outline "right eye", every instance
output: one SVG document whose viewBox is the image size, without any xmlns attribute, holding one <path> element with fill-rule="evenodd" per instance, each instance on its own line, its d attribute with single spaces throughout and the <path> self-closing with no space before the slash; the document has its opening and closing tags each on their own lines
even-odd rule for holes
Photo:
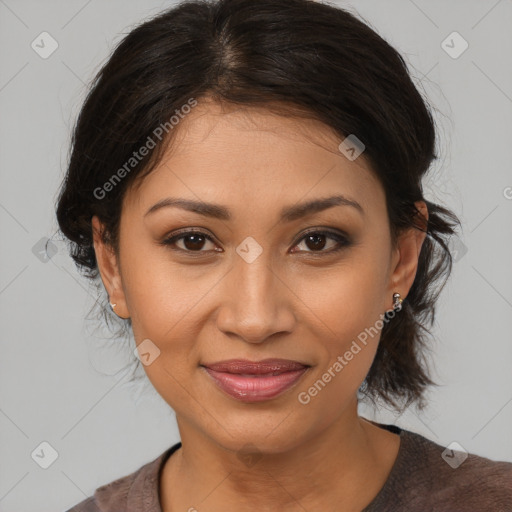
<svg viewBox="0 0 512 512">
<path fill-rule="evenodd" d="M 168 246 L 173 250 L 191 253 L 206 252 L 201 250 L 205 243 L 205 240 L 214 243 L 213 239 L 209 235 L 202 231 L 196 230 L 189 230 L 187 231 L 183 231 L 166 238 L 160 243 L 163 245 Z M 177 242 L 183 241 L 183 247 L 176 247 Z M 213 251 L 219 252 L 218 248 Z"/>
</svg>

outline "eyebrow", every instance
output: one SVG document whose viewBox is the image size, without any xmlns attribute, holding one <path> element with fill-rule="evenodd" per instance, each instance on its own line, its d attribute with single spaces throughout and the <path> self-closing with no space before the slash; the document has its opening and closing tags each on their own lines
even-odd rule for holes
<svg viewBox="0 0 512 512">
<path fill-rule="evenodd" d="M 316 213 L 337 206 L 347 206 L 352 207 L 358 211 L 363 217 L 365 213 L 364 210 L 358 202 L 343 195 L 336 195 L 331 197 L 315 199 L 307 202 L 285 207 L 280 211 L 280 220 L 286 222 L 291 222 L 311 214 Z M 228 221 L 233 218 L 229 209 L 222 205 L 181 198 L 175 198 L 169 197 L 159 201 L 148 209 L 144 216 L 145 217 L 163 208 L 170 207 L 180 208 L 203 216 L 215 218 L 221 220 Z"/>
</svg>

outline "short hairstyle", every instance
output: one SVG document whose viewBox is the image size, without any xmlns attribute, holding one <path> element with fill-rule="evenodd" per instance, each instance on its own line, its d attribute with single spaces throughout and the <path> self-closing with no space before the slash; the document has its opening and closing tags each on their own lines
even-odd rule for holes
<svg viewBox="0 0 512 512">
<path fill-rule="evenodd" d="M 452 270 L 452 257 L 447 244 L 459 220 L 450 210 L 423 198 L 422 179 L 436 156 L 436 127 L 428 102 L 414 85 L 403 57 L 368 25 L 343 8 L 311 0 L 187 0 L 139 24 L 122 39 L 93 80 L 74 127 L 68 166 L 55 210 L 60 230 L 69 242 L 70 255 L 87 278 L 95 279 L 98 271 L 93 244 L 91 218 L 96 214 L 106 226 L 103 239 L 117 251 L 122 197 L 129 186 L 136 185 L 155 168 L 181 128 L 170 120 L 206 96 L 224 105 L 259 107 L 283 116 L 318 119 L 343 139 L 352 134 L 365 144 L 364 157 L 384 188 L 393 245 L 402 231 L 410 227 L 426 231 L 414 283 L 402 305 L 402 310 L 383 326 L 375 359 L 359 391 L 374 404 L 377 397 L 398 410 L 414 403 L 421 409 L 425 406 L 423 393 L 432 382 L 425 356 L 437 298 Z M 425 200 L 429 214 L 428 223 L 421 223 L 414 201 Z M 151 149 L 133 163 L 133 152 L 151 144 Z"/>
</svg>

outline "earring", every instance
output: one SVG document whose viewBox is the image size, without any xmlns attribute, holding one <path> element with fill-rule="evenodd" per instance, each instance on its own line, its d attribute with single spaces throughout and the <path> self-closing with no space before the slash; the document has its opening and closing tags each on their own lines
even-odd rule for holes
<svg viewBox="0 0 512 512">
<path fill-rule="evenodd" d="M 112 304 L 110 301 L 109 303 L 112 311 L 114 311 L 114 307 L 115 308 L 117 304 Z"/>
<path fill-rule="evenodd" d="M 400 293 L 394 293 L 393 296 L 393 309 L 397 311 L 399 311 L 402 309 L 402 305 L 403 299 L 401 299 L 401 297 Z"/>
</svg>

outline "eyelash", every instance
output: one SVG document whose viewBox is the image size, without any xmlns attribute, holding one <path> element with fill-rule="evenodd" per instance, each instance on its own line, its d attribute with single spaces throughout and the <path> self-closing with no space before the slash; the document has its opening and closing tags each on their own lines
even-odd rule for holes
<svg viewBox="0 0 512 512">
<path fill-rule="evenodd" d="M 314 257 L 336 253 L 351 245 L 351 242 L 347 236 L 332 231 L 318 230 L 312 230 L 305 233 L 294 243 L 294 247 L 300 243 L 306 238 L 311 235 L 327 235 L 328 238 L 335 240 L 338 244 L 337 248 L 326 251 L 322 250 L 318 251 L 297 251 L 308 253 Z M 181 232 L 167 238 L 160 242 L 161 245 L 168 247 L 172 250 L 190 254 L 199 255 L 204 252 L 210 252 L 208 251 L 194 251 L 177 248 L 171 246 L 188 235 L 195 234 L 201 235 L 205 238 L 213 243 L 216 243 L 211 236 L 204 232 L 199 230 L 186 230 L 188 231 Z"/>
</svg>

